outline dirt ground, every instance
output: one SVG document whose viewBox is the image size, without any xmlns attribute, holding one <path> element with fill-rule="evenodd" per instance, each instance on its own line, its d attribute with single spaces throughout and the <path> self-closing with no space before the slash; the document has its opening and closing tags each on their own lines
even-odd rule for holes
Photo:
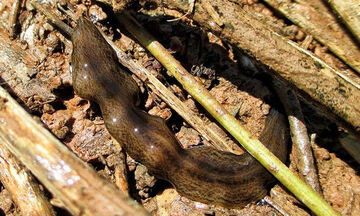
<svg viewBox="0 0 360 216">
<path fill-rule="evenodd" d="M 10 69 L 0 64 L 0 77 L 2 85 L 32 114 L 38 117 L 49 130 L 81 159 L 87 162 L 109 181 L 115 183 L 115 169 L 122 167 L 120 159 L 123 153 L 120 146 L 110 135 L 106 129 L 98 105 L 78 97 L 73 89 L 70 71 L 70 58 L 72 46 L 68 38 L 55 27 L 47 23 L 43 15 L 30 10 L 29 6 L 23 2 L 18 18 L 17 37 L 10 42 L 10 47 L 23 59 Z M 190 19 L 186 18 L 168 22 L 177 11 L 151 7 L 142 2 L 135 7 L 138 12 L 136 17 L 184 66 L 201 80 L 206 87 L 227 110 L 242 122 L 251 133 L 258 136 L 262 131 L 266 117 L 271 107 L 278 107 L 285 114 L 275 93 L 266 76 L 255 67 L 248 58 L 229 44 L 223 42 L 212 33 L 203 31 Z M 302 102 L 301 103 L 309 133 L 312 139 L 314 154 L 324 198 L 338 211 L 343 215 L 360 215 L 360 189 L 359 166 L 340 145 L 346 135 L 345 131 L 321 113 Z M 156 179 L 148 174 L 145 167 L 127 156 L 126 165 L 131 196 L 144 205 L 146 209 L 155 215 L 282 215 L 272 204 L 264 200 L 250 204 L 242 209 L 227 209 L 216 206 L 199 203 L 180 196 L 170 184 Z M 94 1 L 71 0 L 69 6 L 65 2 L 52 0 L 52 5 L 60 4 L 66 9 L 73 10 L 76 17 L 84 16 L 91 19 L 131 57 L 139 61 L 155 75 L 185 103 L 210 125 L 216 129 L 227 142 L 237 143 L 227 135 L 192 97 L 187 94 L 170 74 L 116 22 L 110 9 L 106 4 Z M 185 122 L 139 79 L 132 75 L 141 88 L 141 108 L 151 114 L 164 118 L 184 148 L 206 143 L 202 136 Z M 257 0 L 242 0 L 243 8 L 266 16 L 283 35 L 301 45 L 307 34 Z M 330 53 L 327 48 L 312 40 L 307 49 L 333 66 L 345 70 L 351 70 L 345 64 Z M 277 185 L 277 191 L 269 193 L 269 199 L 274 196 L 289 208 L 296 209 L 299 215 L 309 215 L 309 210 L 289 195 Z M 0 40 L 8 39 L 8 19 L 14 0 L 1 0 L 0 5 Z M 6 215 L 18 215 L 18 210 L 11 200 L 11 196 L 3 186 L 0 193 L 0 210 Z M 58 215 L 70 215 L 64 210 L 56 208 Z M 33 69 L 31 73 L 23 71 L 24 67 Z M 65 20 L 70 21 L 64 14 L 57 11 Z M 287 164 L 291 163 L 292 157 L 290 155 Z M 0 57 L 12 59 L 11 55 Z M 70 23 L 75 26 L 75 22 Z"/>
</svg>

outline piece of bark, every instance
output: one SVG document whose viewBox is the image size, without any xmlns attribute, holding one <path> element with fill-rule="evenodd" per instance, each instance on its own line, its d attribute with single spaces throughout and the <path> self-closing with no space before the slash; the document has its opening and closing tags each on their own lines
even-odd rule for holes
<svg viewBox="0 0 360 216">
<path fill-rule="evenodd" d="M 128 173 L 128 170 L 126 164 L 126 155 L 125 153 L 121 151 L 116 159 L 115 168 L 115 183 L 116 185 L 119 189 L 120 190 L 127 195 L 129 195 Z"/>
<path fill-rule="evenodd" d="M 16 24 L 18 19 L 18 15 L 20 7 L 20 0 L 15 0 L 15 1 L 12 8 L 9 23 L 9 31 L 10 37 L 15 38 L 16 36 Z"/>
<path fill-rule="evenodd" d="M 222 39 L 233 44 L 257 61 L 261 65 L 265 66 L 273 76 L 287 83 L 291 86 L 296 87 L 297 92 L 309 103 L 318 107 L 330 117 L 358 136 L 360 131 L 360 89 L 359 84 L 350 80 L 338 73 L 314 56 L 294 43 L 286 39 L 269 29 L 242 9 L 238 4 L 229 1 L 219 0 L 214 0 L 211 3 L 223 20 L 224 25 L 223 29 L 215 23 L 202 6 L 201 2 L 196 2 L 193 18 L 201 27 L 213 32 Z M 157 5 L 164 5 L 172 9 L 187 11 L 187 2 L 163 0 Z"/>
<path fill-rule="evenodd" d="M 272 188 L 270 192 L 270 196 L 266 196 L 264 199 L 271 205 L 275 208 L 285 216 L 291 216 L 295 215 L 300 216 L 308 216 L 310 215 L 307 211 L 300 207 L 299 208 L 299 204 L 298 200 L 291 195 L 278 185 L 276 185 L 276 186 Z"/>
<path fill-rule="evenodd" d="M 339 15 L 350 30 L 357 39 L 360 44 L 360 2 L 357 0 L 328 0 L 328 1 L 331 6 Z"/>
<path fill-rule="evenodd" d="M 119 191 L 116 187 L 99 176 L 94 170 L 89 167 L 72 153 L 47 130 L 39 123 L 35 120 L 2 88 L 0 88 L 0 137 L 7 148 L 29 168 L 34 175 L 40 180 L 55 197 L 59 198 L 66 208 L 74 215 L 149 215 L 142 207 Z"/>
<path fill-rule="evenodd" d="M 34 180 L 29 172 L 25 168 L 8 150 L 4 145 L 0 143 L 0 180 L 3 185 L 9 192 L 17 208 L 19 208 L 22 215 L 25 216 L 54 216 L 55 212 L 49 202 L 44 195 L 39 186 Z"/>
<path fill-rule="evenodd" d="M 7 86 L 11 88 L 12 92 L 16 94 L 21 100 L 25 104 L 33 110 L 40 110 L 44 104 L 55 100 L 56 96 L 42 83 L 36 79 L 31 79 L 30 77 L 37 73 L 35 66 L 35 62 L 33 58 L 30 53 L 21 49 L 15 41 L 10 40 L 8 34 L 0 30 L 0 80 Z"/>
<path fill-rule="evenodd" d="M 333 15 L 326 12 L 326 11 L 317 9 L 305 3 L 301 3 L 288 1 L 264 0 L 268 4 L 287 18 L 299 26 L 321 43 L 328 47 L 330 51 L 331 51 L 360 74 L 360 61 L 357 60 L 360 58 L 360 51 L 356 43 L 352 39 L 344 30 Z"/>
</svg>

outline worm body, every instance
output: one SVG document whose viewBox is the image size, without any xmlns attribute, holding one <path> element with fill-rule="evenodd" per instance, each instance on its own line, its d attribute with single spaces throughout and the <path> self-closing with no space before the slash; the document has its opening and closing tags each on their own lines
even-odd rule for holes
<svg viewBox="0 0 360 216">
<path fill-rule="evenodd" d="M 196 147 L 188 149 L 184 149 L 180 146 L 172 133 L 161 118 L 152 116 L 137 108 L 139 89 L 135 82 L 128 73 L 122 70 L 114 51 L 94 25 L 81 17 L 71 37 L 73 44 L 72 64 L 73 70 L 72 76 L 74 89 L 81 97 L 97 102 L 100 106 L 106 126 L 110 133 L 123 147 L 132 158 L 146 166 L 151 174 L 161 179 L 169 181 L 180 194 L 197 201 L 216 204 L 227 207 L 240 207 L 263 197 L 267 191 L 267 185 L 274 181 L 273 177 L 254 159 L 247 153 L 237 155 L 217 150 L 210 147 Z M 267 119 L 265 128 L 259 139 L 278 157 L 284 161 L 286 157 L 287 129 L 284 117 L 272 109 Z"/>
</svg>

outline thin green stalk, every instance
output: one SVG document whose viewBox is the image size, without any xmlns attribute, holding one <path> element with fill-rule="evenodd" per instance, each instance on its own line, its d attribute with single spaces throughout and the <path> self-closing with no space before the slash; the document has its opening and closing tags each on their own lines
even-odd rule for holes
<svg viewBox="0 0 360 216">
<path fill-rule="evenodd" d="M 332 209 L 330 205 L 317 193 L 309 187 L 299 178 L 293 173 L 275 156 L 257 139 L 252 136 L 231 114 L 227 112 L 205 88 L 189 74 L 173 56 L 167 52 L 165 48 L 148 33 L 128 14 L 123 14 L 118 16 L 118 20 L 124 25 L 126 29 L 160 61 L 168 71 L 172 73 L 177 80 L 181 83 L 185 90 L 193 96 L 219 123 L 254 157 L 270 172 L 287 188 L 300 200 L 314 212 L 318 215 L 339 215 L 336 211 Z"/>
</svg>

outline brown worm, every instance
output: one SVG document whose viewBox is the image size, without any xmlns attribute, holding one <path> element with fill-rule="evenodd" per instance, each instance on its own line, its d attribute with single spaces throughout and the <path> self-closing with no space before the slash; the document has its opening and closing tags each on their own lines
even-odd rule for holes
<svg viewBox="0 0 360 216">
<path fill-rule="evenodd" d="M 158 178 L 169 181 L 180 194 L 197 201 L 216 204 L 227 207 L 239 207 L 262 198 L 267 192 L 267 185 L 275 179 L 254 159 L 247 153 L 237 155 L 203 146 L 184 149 L 180 146 L 173 134 L 168 128 L 163 119 L 150 115 L 136 107 L 139 101 L 139 88 L 129 74 L 123 70 L 118 62 L 115 52 L 106 41 L 96 27 L 86 19 L 80 18 L 76 28 L 71 36 L 73 44 L 72 63 L 73 70 L 72 75 L 74 90 L 82 97 L 97 102 L 100 106 L 106 126 L 110 133 L 123 147 L 132 158 L 146 166 L 150 173 Z M 272 109 L 266 121 L 266 125 L 259 139 L 279 158 L 284 161 L 286 157 L 287 129 L 284 117 L 276 111 Z"/>
</svg>

